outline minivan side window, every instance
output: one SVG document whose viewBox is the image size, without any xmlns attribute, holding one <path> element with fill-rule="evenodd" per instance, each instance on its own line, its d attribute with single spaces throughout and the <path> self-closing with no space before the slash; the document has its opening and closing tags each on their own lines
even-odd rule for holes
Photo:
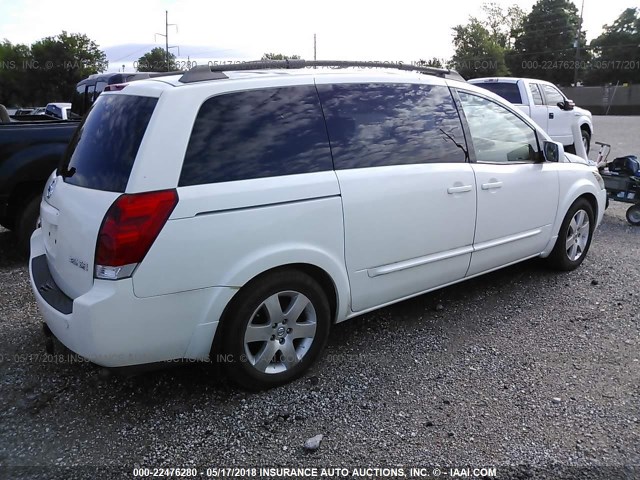
<svg viewBox="0 0 640 480">
<path fill-rule="evenodd" d="M 325 127 L 317 93 L 313 85 L 254 90 L 225 94 L 210 98 L 203 103 L 197 115 L 186 152 L 178 186 L 185 186 L 333 170 L 333 166 Z"/>
<path fill-rule="evenodd" d="M 327 125 L 336 170 L 345 169 L 395 165 L 443 162 L 465 162 L 467 157 L 465 140 L 460 118 L 448 87 L 410 84 L 336 84 L 332 85 L 317 85 Z"/>
<path fill-rule="evenodd" d="M 537 135 L 534 129 L 512 112 L 497 103 L 483 97 L 459 91 L 459 94 L 472 139 L 477 162 L 497 163 L 518 162 L 537 162 L 540 157 Z"/>
</svg>

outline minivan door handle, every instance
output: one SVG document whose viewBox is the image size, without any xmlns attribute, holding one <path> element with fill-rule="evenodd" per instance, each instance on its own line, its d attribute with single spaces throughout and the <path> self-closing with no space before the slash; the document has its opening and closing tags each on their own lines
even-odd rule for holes
<svg viewBox="0 0 640 480">
<path fill-rule="evenodd" d="M 501 188 L 503 184 L 503 183 L 499 181 L 497 182 L 484 183 L 480 186 L 483 190 L 487 190 Z"/>
<path fill-rule="evenodd" d="M 471 186 L 473 185 L 461 185 L 463 186 L 459 186 L 449 187 L 447 190 L 448 194 L 462 193 L 471 191 L 473 187 Z"/>
<path fill-rule="evenodd" d="M 554 114 L 555 113 L 551 112 L 549 114 L 549 119 L 553 119 L 554 118 Z"/>
</svg>

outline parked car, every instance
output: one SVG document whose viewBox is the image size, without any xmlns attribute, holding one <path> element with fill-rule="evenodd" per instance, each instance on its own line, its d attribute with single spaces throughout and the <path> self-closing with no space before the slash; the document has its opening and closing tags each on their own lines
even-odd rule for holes
<svg viewBox="0 0 640 480">
<path fill-rule="evenodd" d="M 11 115 L 16 116 L 31 115 L 36 108 L 37 107 L 23 107 L 25 108 L 20 108 L 16 109 L 14 113 L 9 112 Z"/>
<path fill-rule="evenodd" d="M 276 386 L 300 376 L 321 353 L 333 323 L 533 257 L 544 257 L 553 267 L 571 271 L 583 262 L 605 207 L 606 194 L 598 170 L 580 157 L 568 154 L 522 112 L 491 92 L 450 78 L 446 71 L 426 69 L 431 75 L 389 70 L 295 69 L 320 62 L 287 61 L 288 70 L 262 69 L 286 64 L 283 60 L 240 72 L 196 67 L 183 75 L 140 81 L 100 96 L 74 136 L 60 168 L 49 179 L 40 205 L 41 225 L 32 236 L 29 268 L 34 296 L 50 332 L 71 350 L 104 367 L 127 367 L 181 359 L 221 358 L 231 380 L 248 389 Z"/>
<path fill-rule="evenodd" d="M 45 108 L 45 115 L 55 118 L 59 120 L 67 120 L 70 118 L 70 114 L 72 103 L 48 103 Z"/>
<path fill-rule="evenodd" d="M 495 78 L 480 78 L 471 80 L 468 82 L 491 91 L 507 100 L 519 108 L 530 117 L 554 140 L 563 144 L 567 152 L 576 153 L 574 136 L 571 125 L 578 124 L 581 135 L 581 139 L 587 153 L 589 153 L 591 140 L 594 131 L 591 112 L 575 106 L 574 102 L 570 100 L 552 83 L 542 80 L 523 78 L 499 77 Z"/>
<path fill-rule="evenodd" d="M 56 119 L 52 117 L 47 116 L 46 113 L 45 107 L 33 107 L 35 108 L 17 109 L 14 113 L 10 114 L 10 119 L 6 123 L 14 122 L 18 122 L 23 123 L 32 122 L 36 121 L 40 123 L 55 121 Z"/>
<path fill-rule="evenodd" d="M 130 72 L 128 73 L 117 73 L 97 74 L 91 75 L 77 84 L 72 103 L 71 114 L 73 118 L 82 118 L 105 88 L 110 85 L 122 84 L 138 80 L 168 75 L 167 72 Z"/>
<path fill-rule="evenodd" d="M 40 198 L 47 179 L 61 161 L 65 150 L 82 117 L 105 87 L 125 81 L 131 81 L 152 76 L 152 73 L 111 73 L 92 76 L 79 82 L 72 103 L 51 103 L 46 106 L 35 109 L 26 115 L 9 117 L 4 122 L 0 116 L 0 225 L 16 233 L 19 248 L 27 255 L 29 250 L 29 241 L 31 234 L 36 227 Z"/>
<path fill-rule="evenodd" d="M 47 179 L 59 164 L 69 141 L 80 122 L 57 121 L 52 123 L 18 122 L 0 125 L 0 225 L 15 232 L 19 248 L 28 255 L 30 237 L 36 227 L 42 193 Z"/>
</svg>

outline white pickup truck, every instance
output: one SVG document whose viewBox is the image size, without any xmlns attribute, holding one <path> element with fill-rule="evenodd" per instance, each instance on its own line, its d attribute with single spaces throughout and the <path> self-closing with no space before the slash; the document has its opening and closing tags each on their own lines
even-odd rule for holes
<svg viewBox="0 0 640 480">
<path fill-rule="evenodd" d="M 45 108 L 45 114 L 50 116 L 62 120 L 68 120 L 72 104 L 70 103 L 48 103 Z"/>
<path fill-rule="evenodd" d="M 575 106 L 574 102 L 566 98 L 564 94 L 552 83 L 542 80 L 522 78 L 500 77 L 480 78 L 469 80 L 470 83 L 491 91 L 507 100 L 518 107 L 538 124 L 553 140 L 561 143 L 565 146 L 565 150 L 571 153 L 576 153 L 572 128 L 574 124 L 578 124 L 582 140 L 586 153 L 589 153 L 591 139 L 593 135 L 592 115 L 590 111 Z"/>
</svg>

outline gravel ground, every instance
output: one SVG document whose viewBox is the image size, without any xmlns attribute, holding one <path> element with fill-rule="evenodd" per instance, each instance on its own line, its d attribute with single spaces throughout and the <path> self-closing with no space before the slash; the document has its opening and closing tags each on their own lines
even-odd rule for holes
<svg viewBox="0 0 640 480">
<path fill-rule="evenodd" d="M 623 217 L 627 204 L 612 202 L 584 263 L 576 272 L 559 273 L 546 270 L 540 261 L 531 261 L 374 312 L 334 327 L 325 355 L 306 376 L 290 385 L 253 395 L 230 387 L 210 365 L 189 365 L 129 378 L 101 375 L 101 370 L 88 363 L 45 361 L 40 318 L 30 292 L 26 264 L 17 255 L 10 232 L 0 232 L 0 477 L 60 478 L 114 476 L 116 469 L 92 473 L 79 469 L 64 470 L 59 467 L 84 465 L 121 467 L 130 479 L 133 466 L 251 467 L 256 466 L 318 467 L 445 466 L 495 467 L 499 478 L 640 478 L 640 287 L 640 228 L 629 226 Z M 640 153 L 640 118 L 596 117 L 597 138 L 612 143 L 622 136 L 630 146 L 620 153 Z M 304 441 L 320 433 L 324 436 L 318 451 L 304 451 Z M 596 471 L 594 467 L 619 467 L 627 465 L 638 469 Z"/>
</svg>

